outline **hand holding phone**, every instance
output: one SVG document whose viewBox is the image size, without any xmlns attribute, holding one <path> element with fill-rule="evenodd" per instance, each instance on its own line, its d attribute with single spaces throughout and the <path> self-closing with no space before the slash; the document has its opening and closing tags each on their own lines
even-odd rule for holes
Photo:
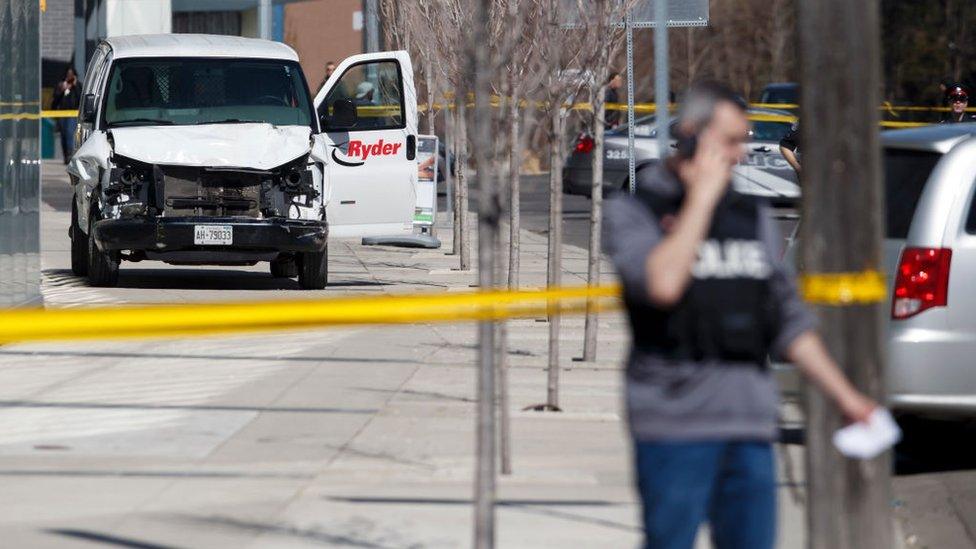
<svg viewBox="0 0 976 549">
<path fill-rule="evenodd" d="M 731 166 L 727 160 L 723 150 L 723 146 L 714 128 L 707 127 L 700 132 L 679 138 L 678 149 L 682 159 L 679 172 L 689 194 L 710 201 L 717 202 L 725 192 L 731 179 Z"/>
</svg>

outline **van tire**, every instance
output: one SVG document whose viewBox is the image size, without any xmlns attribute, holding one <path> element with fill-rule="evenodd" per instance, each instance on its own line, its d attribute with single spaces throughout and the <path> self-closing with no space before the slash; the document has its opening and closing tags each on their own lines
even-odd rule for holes
<svg viewBox="0 0 976 549">
<path fill-rule="evenodd" d="M 69 234 L 71 245 L 71 269 L 74 275 L 84 278 L 88 273 L 88 243 L 86 235 L 81 231 L 79 223 L 77 208 L 77 204 L 73 198 L 72 202 L 71 223 L 69 230 Z"/>
<path fill-rule="evenodd" d="M 89 228 L 87 238 L 88 272 L 88 278 L 90 286 L 103 287 L 117 287 L 119 270 L 119 261 L 118 252 L 103 252 L 98 249 L 94 237 L 94 225 L 100 218 L 100 213 L 97 206 L 93 206 L 89 218 Z"/>
<path fill-rule="evenodd" d="M 308 252 L 299 254 L 298 259 L 298 278 L 299 284 L 302 289 L 311 289 L 316 290 L 325 288 L 327 284 L 328 274 L 328 250 L 326 249 L 321 252 Z"/>
<path fill-rule="evenodd" d="M 276 258 L 270 262 L 270 271 L 272 276 L 276 278 L 293 278 L 299 275 L 297 260 L 295 257 Z"/>
</svg>

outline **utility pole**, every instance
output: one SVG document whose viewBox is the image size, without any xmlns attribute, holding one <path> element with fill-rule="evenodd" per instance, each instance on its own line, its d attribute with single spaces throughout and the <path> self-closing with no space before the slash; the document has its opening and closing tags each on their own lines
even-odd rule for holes
<svg viewBox="0 0 976 549">
<path fill-rule="evenodd" d="M 370 53 L 380 51 L 379 11 L 378 4 L 379 0 L 363 0 L 364 28 L 364 46 L 365 52 Z"/>
<path fill-rule="evenodd" d="M 272 7 L 271 0 L 258 0 L 258 22 L 259 38 L 266 40 L 272 40 Z"/>
<path fill-rule="evenodd" d="M 493 138 L 492 111 L 490 102 L 491 84 L 495 63 L 489 48 L 489 17 L 491 0 L 475 0 L 472 4 L 472 28 L 468 36 L 464 92 L 473 87 L 475 99 L 472 139 L 478 145 L 472 148 L 478 168 L 475 177 L 479 191 L 478 226 L 478 269 L 479 287 L 483 292 L 495 287 L 500 234 L 501 201 L 491 144 Z M 492 548 L 495 544 L 496 421 L 495 416 L 496 382 L 496 329 L 494 321 L 481 321 L 478 328 L 479 339 L 477 397 L 477 417 L 474 526 L 473 547 L 480 549 Z M 461 100 L 468 96 L 464 93 Z"/>
<path fill-rule="evenodd" d="M 879 0 L 821 0 L 796 2 L 801 50 L 801 126 L 803 147 L 803 192 L 801 239 L 801 265 L 805 279 L 826 281 L 843 290 L 839 294 L 854 295 L 857 289 L 829 275 L 839 273 L 875 274 L 882 270 L 883 194 L 878 128 L 880 77 Z M 886 549 L 893 546 L 893 525 L 890 510 L 890 453 L 868 461 L 847 460 L 831 444 L 832 433 L 844 424 L 838 410 L 817 391 L 808 386 L 805 390 L 807 423 L 808 545 L 811 549 Z M 884 402 L 883 302 L 875 298 L 841 299 L 813 299 L 820 316 L 823 336 L 831 352 L 856 386 L 879 402 Z"/>
</svg>

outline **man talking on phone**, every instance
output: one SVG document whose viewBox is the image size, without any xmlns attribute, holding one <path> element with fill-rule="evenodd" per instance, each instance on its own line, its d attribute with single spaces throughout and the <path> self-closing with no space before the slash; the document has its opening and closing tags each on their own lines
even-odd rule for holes
<svg viewBox="0 0 976 549">
<path fill-rule="evenodd" d="M 877 405 L 853 387 L 829 355 L 815 329 L 815 318 L 798 296 L 793 278 L 780 261 L 780 240 L 771 221 L 768 205 L 755 198 L 737 193 L 730 186 L 733 167 L 744 157 L 749 125 L 744 104 L 727 88 L 717 83 L 699 83 L 689 89 L 678 118 L 676 154 L 638 172 L 636 194 L 617 197 L 607 204 L 607 247 L 622 281 L 633 341 L 626 368 L 626 400 L 635 461 L 637 489 L 642 500 L 647 548 L 692 548 L 700 523 L 708 521 L 714 546 L 720 548 L 770 549 L 776 543 L 776 484 L 773 442 L 777 436 L 778 392 L 767 366 L 767 356 L 788 358 L 853 421 L 866 421 Z"/>
</svg>

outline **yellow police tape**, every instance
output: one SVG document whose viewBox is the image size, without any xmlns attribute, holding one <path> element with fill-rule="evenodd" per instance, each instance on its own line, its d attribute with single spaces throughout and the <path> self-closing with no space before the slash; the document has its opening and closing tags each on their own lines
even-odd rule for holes
<svg viewBox="0 0 976 549">
<path fill-rule="evenodd" d="M 840 306 L 855 304 L 866 304 L 882 302 L 887 299 L 887 288 L 884 274 L 878 271 L 870 270 L 861 272 L 819 273 L 805 274 L 800 277 L 800 288 L 802 296 L 807 302 L 819 305 Z"/>
<path fill-rule="evenodd" d="M 73 118 L 78 116 L 78 110 L 43 110 L 40 115 L 44 118 Z"/>
<path fill-rule="evenodd" d="M 0 343 L 61 340 L 120 339 L 187 336 L 341 326 L 499 320 L 585 312 L 588 300 L 600 311 L 619 309 L 620 288 L 616 286 L 598 286 L 515 291 L 497 290 L 459 293 L 394 295 L 266 302 L 247 302 L 70 309 L 14 309 L 0 312 Z"/>
</svg>

